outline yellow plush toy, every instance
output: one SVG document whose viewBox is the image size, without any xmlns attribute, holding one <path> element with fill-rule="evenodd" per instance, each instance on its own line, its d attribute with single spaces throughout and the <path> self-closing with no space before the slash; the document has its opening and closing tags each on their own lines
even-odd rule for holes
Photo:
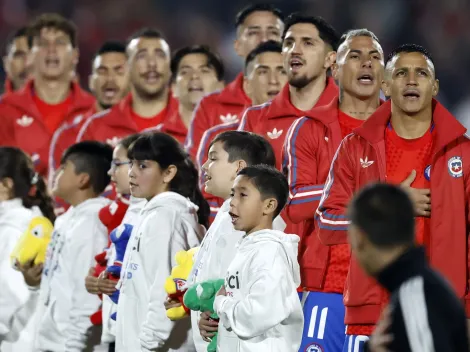
<svg viewBox="0 0 470 352">
<path fill-rule="evenodd" d="M 28 228 L 20 237 L 10 257 L 11 263 L 15 268 L 17 260 L 20 264 L 24 264 L 34 259 L 34 265 L 44 263 L 46 255 L 46 251 L 53 232 L 53 225 L 49 219 L 45 217 L 39 216 L 33 218 L 30 223 Z"/>
<path fill-rule="evenodd" d="M 178 320 L 186 317 L 189 313 L 189 309 L 183 304 L 183 297 L 186 290 L 185 285 L 194 263 L 194 256 L 199 248 L 198 246 L 187 251 L 181 251 L 177 252 L 175 257 L 177 265 L 172 269 L 171 276 L 166 279 L 165 285 L 165 289 L 168 295 L 172 299 L 181 301 L 181 307 L 173 308 L 167 310 L 167 315 L 170 320 Z"/>
</svg>

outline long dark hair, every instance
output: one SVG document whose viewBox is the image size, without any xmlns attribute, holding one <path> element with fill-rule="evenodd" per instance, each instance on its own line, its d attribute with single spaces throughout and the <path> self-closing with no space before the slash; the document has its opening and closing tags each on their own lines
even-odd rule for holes
<svg viewBox="0 0 470 352">
<path fill-rule="evenodd" d="M 33 163 L 29 157 L 20 149 L 12 147 L 0 147 L 0 181 L 9 178 L 13 180 L 13 197 L 21 199 L 24 207 L 31 208 L 34 206 L 38 206 L 44 216 L 54 223 L 55 217 L 52 198 L 48 195 L 46 185 L 42 177 L 35 172 Z"/>
<path fill-rule="evenodd" d="M 183 149 L 177 140 L 167 134 L 160 132 L 155 132 L 151 133 L 144 133 L 132 144 L 128 152 L 129 159 L 136 160 L 152 160 L 157 162 L 162 170 L 166 169 L 171 165 L 175 165 L 177 169 L 176 174 L 169 184 L 169 190 L 179 194 L 189 199 L 198 206 L 198 215 L 199 223 L 203 225 L 207 228 L 210 211 L 209 205 L 203 196 L 198 186 L 198 172 L 194 164 L 187 153 Z"/>
</svg>

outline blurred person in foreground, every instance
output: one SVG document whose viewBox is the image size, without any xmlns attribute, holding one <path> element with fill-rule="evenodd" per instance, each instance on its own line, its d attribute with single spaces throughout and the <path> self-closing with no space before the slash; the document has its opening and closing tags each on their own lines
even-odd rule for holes
<svg viewBox="0 0 470 352">
<path fill-rule="evenodd" d="M 77 66 L 79 54 L 77 44 L 77 30 L 74 24 L 56 13 L 39 15 L 28 28 L 28 43 L 31 49 L 33 79 L 29 80 L 22 89 L 4 96 L 0 104 L 0 114 L 2 121 L 0 128 L 0 145 L 15 146 L 20 148 L 31 155 L 37 171 L 44 177 L 48 171 L 49 148 L 53 134 L 63 123 L 70 123 L 87 113 L 93 106 L 95 102 L 93 96 L 81 89 L 71 76 L 71 68 Z"/>
<path fill-rule="evenodd" d="M 367 274 L 377 280 L 382 287 L 392 296 L 370 340 L 366 343 L 365 351 L 376 352 L 384 351 L 415 352 L 442 351 L 465 352 L 469 351 L 465 311 L 461 301 L 455 294 L 446 280 L 428 264 L 424 248 L 415 243 L 415 224 L 413 204 L 406 192 L 396 186 L 378 183 L 366 186 L 354 198 L 349 207 L 348 213 L 351 223 L 348 229 L 348 238 L 353 252 L 359 263 Z"/>
<path fill-rule="evenodd" d="M 158 30 L 151 28 L 142 28 L 131 35 L 126 44 L 126 49 L 128 58 L 130 93 L 121 102 L 110 109 L 94 115 L 84 123 L 77 137 L 77 142 L 84 140 L 97 140 L 115 147 L 123 137 L 148 130 L 160 130 L 167 120 L 173 116 L 178 108 L 177 100 L 173 97 L 170 91 L 170 81 L 171 77 L 170 64 L 170 48 L 166 40 Z"/>
<path fill-rule="evenodd" d="M 3 66 L 6 74 L 5 81 L 5 88 L 4 93 L 16 91 L 22 88 L 28 77 L 28 59 L 29 49 L 27 35 L 27 27 L 21 27 L 10 34 L 6 41 L 5 52 L 3 59 Z"/>
<path fill-rule="evenodd" d="M 248 95 L 244 83 L 244 76 L 241 72 L 236 78 L 221 91 L 214 93 L 203 98 L 200 103 L 196 108 L 185 144 L 185 147 L 195 161 L 201 139 L 205 131 L 214 126 L 224 123 L 239 123 L 241 119 L 241 115 L 245 108 L 252 105 L 252 101 Z M 235 20 L 236 32 L 236 39 L 234 43 L 234 48 L 236 52 L 241 58 L 246 59 L 249 53 L 257 47 L 260 43 L 272 40 L 280 42 L 282 33 L 284 28 L 282 12 L 271 4 L 252 4 L 241 10 L 237 15 Z"/>
</svg>

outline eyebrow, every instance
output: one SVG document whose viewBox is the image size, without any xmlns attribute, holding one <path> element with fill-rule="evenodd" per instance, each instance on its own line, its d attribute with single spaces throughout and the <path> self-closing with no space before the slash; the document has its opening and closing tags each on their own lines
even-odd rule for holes
<svg viewBox="0 0 470 352">
<path fill-rule="evenodd" d="M 355 49 L 351 49 L 349 53 L 355 53 L 362 54 L 362 50 Z M 381 54 L 380 53 L 379 51 L 374 49 L 374 50 L 369 51 L 368 53 L 371 54 L 377 53 Z"/>
<path fill-rule="evenodd" d="M 179 67 L 180 71 L 182 69 L 192 69 L 193 67 L 189 65 L 183 65 Z M 211 66 L 207 63 L 201 65 L 199 65 L 198 68 L 205 68 L 203 67 L 211 68 Z"/>
</svg>

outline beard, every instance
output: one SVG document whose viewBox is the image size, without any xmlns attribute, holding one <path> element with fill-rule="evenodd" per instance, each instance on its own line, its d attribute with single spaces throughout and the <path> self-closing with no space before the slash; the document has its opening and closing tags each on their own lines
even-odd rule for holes
<svg viewBox="0 0 470 352">
<path fill-rule="evenodd" d="M 314 77 L 309 77 L 306 75 L 302 75 L 304 76 L 293 77 L 289 78 L 288 83 L 295 88 L 300 89 L 304 88 L 306 86 L 314 80 Z"/>
<path fill-rule="evenodd" d="M 160 87 L 153 91 L 148 91 L 145 87 L 141 86 L 138 84 L 134 84 L 134 88 L 137 95 L 143 99 L 146 100 L 155 100 L 160 98 L 163 97 L 166 91 L 167 85 L 164 84 Z"/>
</svg>

